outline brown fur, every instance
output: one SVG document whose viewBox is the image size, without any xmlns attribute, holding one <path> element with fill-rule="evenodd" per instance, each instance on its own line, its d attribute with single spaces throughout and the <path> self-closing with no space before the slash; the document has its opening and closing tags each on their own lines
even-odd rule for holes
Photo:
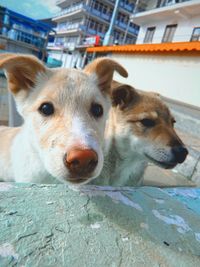
<svg viewBox="0 0 200 267">
<path fill-rule="evenodd" d="M 99 87 L 103 89 L 101 90 L 105 90 L 105 88 L 110 88 L 110 86 L 112 81 L 113 80 L 109 78 L 112 77 L 114 71 L 117 71 L 121 76 L 125 77 L 129 76 L 127 72 L 121 65 L 114 61 L 110 61 L 108 57 L 107 59 L 106 57 L 104 58 L 100 58 L 96 60 L 95 59 L 95 64 L 88 64 L 90 65 L 86 66 L 85 71 L 86 73 L 90 73 L 94 72 L 95 69 L 96 71 L 96 73 L 99 79 Z M 102 65 L 102 61 L 103 59 L 103 63 Z"/>
<path fill-rule="evenodd" d="M 183 144 L 179 137 L 177 135 L 174 129 L 174 118 L 165 104 L 161 100 L 151 93 L 144 93 L 138 92 L 137 98 L 135 98 L 135 101 L 131 108 L 124 111 L 124 115 L 126 115 L 127 122 L 132 122 L 132 126 L 135 134 L 140 137 L 147 138 L 153 142 L 160 143 L 167 146 L 174 146 Z M 151 119 L 155 121 L 155 127 L 146 128 L 140 123 L 141 119 Z"/>
<path fill-rule="evenodd" d="M 41 64 L 41 62 L 34 57 L 32 56 L 27 56 L 11 54 L 6 54 L 2 56 L 1 55 L 0 68 L 6 69 L 8 77 L 8 84 L 9 88 L 13 94 L 14 94 L 18 93 L 21 89 L 27 90 L 34 86 L 37 73 L 40 72 L 45 71 L 45 67 Z"/>
<path fill-rule="evenodd" d="M 112 85 L 113 90 L 112 99 L 113 106 L 110 112 L 105 133 L 106 146 L 105 163 L 101 175 L 92 182 L 97 185 L 122 186 L 138 186 L 142 185 L 144 172 L 149 162 L 153 163 L 160 167 L 167 169 L 174 168 L 177 164 L 181 164 L 187 156 L 188 152 L 180 139 L 177 135 L 174 129 L 174 119 L 165 103 L 159 98 L 157 94 L 151 93 L 146 93 L 135 89 L 129 85 L 119 83 L 114 81 Z"/>
</svg>

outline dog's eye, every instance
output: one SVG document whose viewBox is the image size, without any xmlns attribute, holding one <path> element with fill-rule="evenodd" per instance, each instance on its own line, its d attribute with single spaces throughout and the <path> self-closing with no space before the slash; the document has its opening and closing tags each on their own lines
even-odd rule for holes
<svg viewBox="0 0 200 267">
<path fill-rule="evenodd" d="M 103 114 L 103 107 L 101 105 L 96 103 L 92 103 L 91 105 L 90 112 L 95 118 L 98 118 L 102 116 Z"/>
<path fill-rule="evenodd" d="M 141 122 L 143 126 L 147 127 L 151 127 L 155 126 L 155 121 L 151 119 L 144 119 L 139 122 Z"/>
<path fill-rule="evenodd" d="M 172 122 L 173 126 L 176 122 L 176 121 L 173 117 Z"/>
<path fill-rule="evenodd" d="M 44 115 L 47 116 L 52 116 L 50 115 L 54 114 L 54 107 L 52 103 L 47 103 L 49 102 L 41 104 L 41 106 L 39 108 L 39 112 Z"/>
</svg>

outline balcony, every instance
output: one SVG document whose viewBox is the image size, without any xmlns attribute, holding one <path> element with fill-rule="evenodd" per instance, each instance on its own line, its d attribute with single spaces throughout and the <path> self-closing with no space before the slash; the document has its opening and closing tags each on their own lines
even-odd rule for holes
<svg viewBox="0 0 200 267">
<path fill-rule="evenodd" d="M 108 22 L 109 21 L 111 20 L 111 14 L 107 14 L 100 11 L 91 6 L 87 6 L 81 3 L 81 4 L 71 6 L 65 9 L 64 9 L 56 15 L 53 19 L 53 21 L 61 20 L 67 17 L 76 15 L 77 14 L 84 11 L 87 12 L 96 17 L 98 17 Z"/>
<path fill-rule="evenodd" d="M 120 3 L 120 7 L 128 11 L 128 12 L 132 12 L 134 8 L 134 4 L 129 4 L 131 5 L 125 4 L 122 0 Z"/>
<path fill-rule="evenodd" d="M 137 8 L 137 12 L 133 18 L 134 22 L 135 23 L 141 26 L 150 23 L 157 21 L 161 21 L 164 19 L 169 19 L 182 17 L 186 18 L 192 16 L 196 16 L 200 14 L 200 1 L 198 0 L 183 0 L 178 2 L 178 0 L 169 0 L 167 1 L 161 1 L 161 5 L 158 5 L 158 1 L 151 2 L 151 6 L 144 5 L 144 1 L 140 3 L 139 1 L 139 4 Z"/>
<path fill-rule="evenodd" d="M 98 18 L 107 22 L 109 22 L 111 19 L 111 14 L 105 13 L 104 13 L 101 11 L 97 10 L 94 8 L 90 6 L 86 8 L 87 12 L 94 16 L 95 17 L 99 17 L 95 19 L 99 19 Z"/>
<path fill-rule="evenodd" d="M 86 27 L 87 26 L 83 25 L 81 21 L 79 22 L 73 23 L 69 23 L 69 22 L 64 25 L 60 26 L 59 26 L 54 30 L 56 30 L 56 34 L 63 34 L 79 31 L 84 31 Z"/>
<path fill-rule="evenodd" d="M 69 5 L 70 1 L 66 0 L 57 0 L 56 3 L 56 5 L 60 7 L 60 8 L 64 8 Z"/>
<path fill-rule="evenodd" d="M 25 43 L 32 46 L 39 48 L 43 48 L 45 47 L 45 43 L 47 38 L 47 36 L 38 34 L 31 31 L 27 31 L 18 29 L 14 26 L 7 31 L 7 33 L 3 33 L 1 34 L 11 40 L 13 40 L 19 42 Z"/>
<path fill-rule="evenodd" d="M 127 28 L 127 23 L 126 23 L 116 20 L 115 24 L 119 27 L 124 30 L 125 29 Z"/>
<path fill-rule="evenodd" d="M 128 31 L 128 32 L 137 36 L 139 31 L 139 29 L 137 29 L 134 27 L 129 26 Z"/>
<path fill-rule="evenodd" d="M 78 3 L 80 4 L 70 6 L 70 7 L 64 9 L 60 12 L 56 14 L 56 16 L 51 20 L 55 21 L 66 17 L 70 15 L 70 16 L 73 15 L 74 15 L 82 11 L 87 9 L 87 7 L 82 3 Z"/>
<path fill-rule="evenodd" d="M 158 0 L 150 1 L 140 0 L 137 6 L 137 12 L 145 12 L 150 10 L 159 8 L 164 7 L 172 6 L 177 4 L 181 4 L 185 2 L 189 2 L 194 0 Z"/>
</svg>

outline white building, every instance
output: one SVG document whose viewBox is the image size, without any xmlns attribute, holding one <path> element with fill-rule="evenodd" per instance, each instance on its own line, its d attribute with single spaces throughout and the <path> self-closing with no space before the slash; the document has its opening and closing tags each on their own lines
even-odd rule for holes
<svg viewBox="0 0 200 267">
<path fill-rule="evenodd" d="M 138 13 L 134 17 L 134 22 L 140 25 L 140 29 L 139 34 L 137 40 L 137 44 L 146 43 L 156 43 L 173 42 L 200 41 L 200 0 L 154 0 L 146 1 L 140 0 L 138 3 Z M 141 6 L 143 7 L 141 10 Z M 146 5 L 143 4 L 146 3 Z"/>
<path fill-rule="evenodd" d="M 195 0 L 181 1 L 173 1 L 167 0 L 163 1 L 157 0 L 143 1 L 139 0 L 138 5 L 138 12 L 134 17 L 134 23 L 140 24 L 140 29 L 136 45 L 131 45 L 112 47 L 89 48 L 88 53 L 96 53 L 97 56 L 108 54 L 122 64 L 129 71 L 129 78 L 124 80 L 118 76 L 118 80 L 130 83 L 137 88 L 148 91 L 155 91 L 166 97 L 176 101 L 181 102 L 200 108 L 200 1 Z"/>
<path fill-rule="evenodd" d="M 73 1 L 65 0 L 58 0 L 57 5 L 62 9 L 52 20 L 57 23 L 55 41 L 49 45 L 49 53 L 50 57 L 63 61 L 63 67 L 81 67 L 84 60 L 84 53 L 87 46 L 94 46 L 102 44 L 105 35 L 109 28 L 115 4 L 115 0 L 105 0 L 101 1 L 97 0 L 71 0 Z M 112 42 L 117 42 L 118 44 L 127 43 L 135 43 L 138 33 L 139 27 L 130 21 L 130 16 L 135 8 L 134 1 L 124 0 L 120 0 L 119 6 L 116 17 L 112 33 Z"/>
</svg>

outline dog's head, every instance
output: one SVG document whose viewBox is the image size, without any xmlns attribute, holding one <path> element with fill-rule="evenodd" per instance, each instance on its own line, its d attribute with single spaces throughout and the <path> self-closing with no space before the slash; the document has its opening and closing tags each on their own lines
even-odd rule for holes
<svg viewBox="0 0 200 267">
<path fill-rule="evenodd" d="M 178 136 L 174 128 L 175 119 L 171 114 L 168 108 L 161 99 L 157 93 L 144 93 L 137 91 L 132 87 L 128 85 L 115 82 L 113 82 L 112 86 L 114 90 L 113 93 L 113 109 L 117 117 L 117 135 L 126 137 L 131 148 L 126 152 L 131 154 L 131 150 L 135 154 L 136 152 L 140 156 L 144 157 L 149 161 L 164 168 L 173 168 L 179 163 L 184 162 L 188 153 L 186 148 L 181 140 Z M 122 150 L 125 143 L 121 143 Z"/>
<path fill-rule="evenodd" d="M 82 71 L 74 69 L 48 69 L 36 58 L 32 56 L 22 55 L 7 54 L 0 56 L 0 67 L 5 69 L 8 82 L 8 86 L 15 98 L 17 104 L 18 110 L 24 119 L 24 125 L 22 131 L 24 131 L 24 137 L 30 143 L 43 164 L 47 172 L 56 178 L 62 181 L 67 181 L 75 184 L 85 183 L 99 175 L 103 165 L 103 154 L 102 149 L 103 145 L 105 124 L 107 118 L 107 114 L 111 104 L 110 97 L 113 74 L 115 70 L 125 77 L 127 76 L 126 70 L 116 62 L 108 58 L 100 58 L 91 63 Z"/>
</svg>

